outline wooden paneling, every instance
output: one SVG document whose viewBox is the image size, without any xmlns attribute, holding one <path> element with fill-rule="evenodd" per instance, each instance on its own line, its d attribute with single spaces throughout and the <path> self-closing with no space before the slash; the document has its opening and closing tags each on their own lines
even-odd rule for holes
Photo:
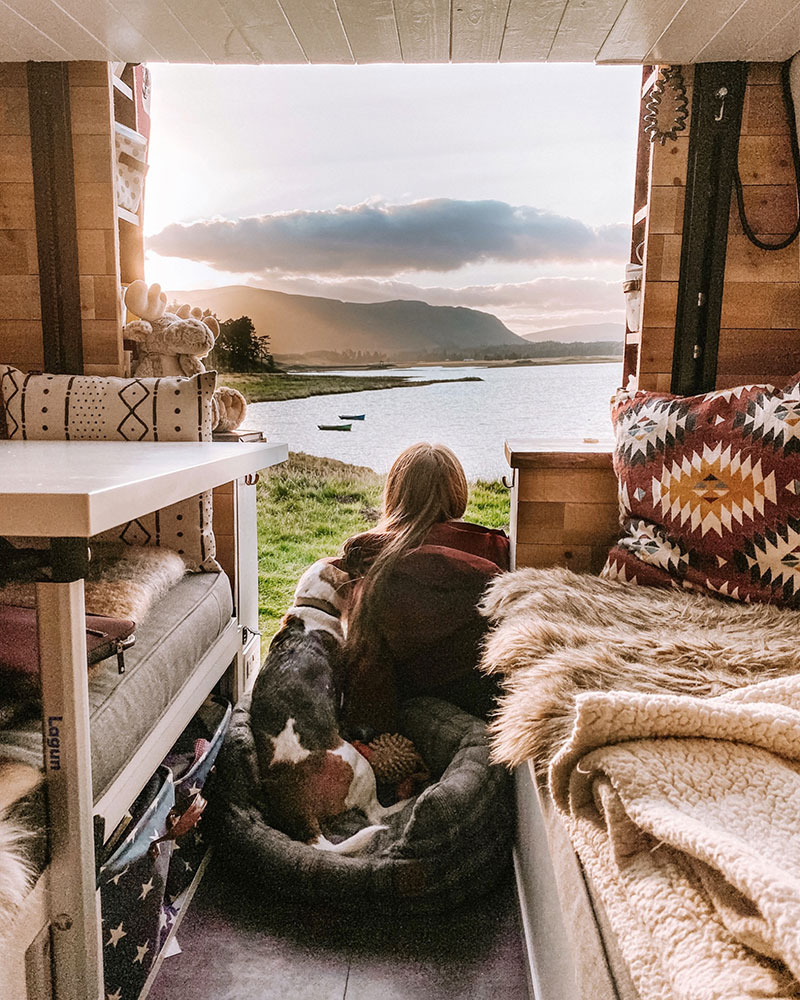
<svg viewBox="0 0 800 1000">
<path fill-rule="evenodd" d="M 783 59 L 794 53 L 800 36 L 800 4 L 790 0 L 582 0 L 422 0 L 249 0 L 71 0 L 68 4 L 47 0 L 19 5 L 0 0 L 0 60 L 103 60 L 244 63 L 440 62 L 505 61 L 562 61 L 685 64 L 693 61 Z"/>
<path fill-rule="evenodd" d="M 751 35 L 742 39 L 743 54 L 735 57 L 751 61 L 768 60 L 778 62 L 790 58 L 797 50 L 800 37 L 800 4 L 787 0 L 783 8 L 785 13 L 773 22 L 755 20 Z"/>
<path fill-rule="evenodd" d="M 675 63 L 680 64 L 697 62 L 699 53 L 711 40 L 741 4 L 743 0 L 713 0 L 713 4 L 705 0 L 686 0 L 666 27 L 647 55 L 645 62 L 655 64 Z"/>
<path fill-rule="evenodd" d="M 452 23 L 451 57 L 454 62 L 496 62 L 499 58 L 510 0 L 469 0 L 469 2 L 453 4 Z"/>
<path fill-rule="evenodd" d="M 402 56 L 392 0 L 337 0 L 338 11 L 354 58 L 357 63 L 394 62 L 402 62 Z"/>
<path fill-rule="evenodd" d="M 395 0 L 394 4 L 401 49 L 404 63 L 448 62 L 450 53 L 450 0 Z"/>
<path fill-rule="evenodd" d="M 553 452 L 545 445 L 541 451 L 533 441 L 525 450 L 519 445 L 506 444 L 507 455 L 517 477 L 513 496 L 512 533 L 517 568 L 528 566 L 535 567 L 564 566 L 579 572 L 599 572 L 609 549 L 619 536 L 619 513 L 616 479 L 613 472 L 610 451 L 586 454 L 578 452 Z"/>
<path fill-rule="evenodd" d="M 601 47 L 597 57 L 598 62 L 617 62 L 648 63 L 642 56 L 651 50 L 670 21 L 686 0 L 628 0 L 611 28 Z"/>
<path fill-rule="evenodd" d="M 312 62 L 323 63 L 352 63 L 354 59 L 334 0 L 282 0 L 281 6 L 289 21 L 305 56 Z"/>
<path fill-rule="evenodd" d="M 0 66 L 0 363 L 10 363 L 25 370 L 43 367 L 43 355 L 34 198 L 26 69 L 23 63 L 7 63 Z"/>
<path fill-rule="evenodd" d="M 731 207 L 719 341 L 718 386 L 728 386 L 744 380 L 780 380 L 791 373 L 799 349 L 793 345 L 800 335 L 793 332 L 800 329 L 800 270 L 796 243 L 781 251 L 768 252 L 755 247 L 744 235 L 733 198 Z M 638 379 L 639 387 L 668 392 L 672 361 L 677 283 L 679 273 L 683 200 L 688 136 L 681 136 L 676 142 L 653 146 L 641 342 Z M 791 231 L 797 218 L 797 202 L 786 118 L 780 87 L 780 66 L 772 62 L 751 65 L 745 97 L 739 161 L 748 220 L 760 237 L 768 242 L 776 242 Z"/>
<path fill-rule="evenodd" d="M 566 0 L 510 0 L 500 56 L 501 62 L 546 61 L 556 35 L 566 4 Z"/>
<path fill-rule="evenodd" d="M 79 61 L 70 65 L 70 93 L 73 109 L 72 123 L 81 304 L 84 332 L 84 362 L 87 368 L 107 374 L 124 374 L 121 332 L 122 317 L 119 296 L 119 265 L 115 189 L 115 159 L 113 135 L 113 100 L 109 65 Z"/>
<path fill-rule="evenodd" d="M 548 61 L 573 62 L 594 60 L 624 5 L 625 0 L 568 0 L 568 2 L 548 57 Z"/>
<path fill-rule="evenodd" d="M 717 388 L 725 388 L 747 382 L 769 382 L 779 387 L 800 370 L 800 337 L 795 329 L 731 329 L 726 330 L 719 350 Z"/>
</svg>

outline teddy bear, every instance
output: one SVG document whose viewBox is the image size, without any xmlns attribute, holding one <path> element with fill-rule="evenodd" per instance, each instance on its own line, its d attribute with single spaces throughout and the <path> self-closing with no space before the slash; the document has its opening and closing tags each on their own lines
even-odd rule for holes
<svg viewBox="0 0 800 1000">
<path fill-rule="evenodd" d="M 143 280 L 136 280 L 127 287 L 124 298 L 127 308 L 139 318 L 127 324 L 123 330 L 124 338 L 141 343 L 140 356 L 134 374 L 139 377 L 190 376 L 206 370 L 202 360 L 212 349 L 220 329 L 215 316 L 205 316 L 199 308 L 183 304 L 175 313 L 167 311 L 167 296 L 158 283 L 148 286 Z M 216 388 L 212 402 L 212 425 L 215 430 L 228 431 L 238 428 L 244 420 L 247 406 L 245 398 L 238 390 L 224 386 Z"/>
</svg>

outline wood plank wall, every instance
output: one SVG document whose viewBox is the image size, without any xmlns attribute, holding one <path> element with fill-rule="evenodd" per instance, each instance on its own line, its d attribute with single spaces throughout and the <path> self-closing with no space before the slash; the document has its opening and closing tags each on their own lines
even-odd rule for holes
<svg viewBox="0 0 800 1000">
<path fill-rule="evenodd" d="M 744 235 L 732 196 L 719 346 L 717 388 L 725 388 L 748 381 L 784 382 L 800 368 L 800 252 L 797 241 L 784 251 L 771 252 L 758 249 Z M 651 147 L 651 181 L 645 263 L 641 345 L 637 375 L 640 388 L 668 392 L 670 388 L 688 146 L 688 129 L 673 142 Z M 780 63 L 751 64 L 745 98 L 739 153 L 739 165 L 748 217 L 758 236 L 773 243 L 790 232 L 796 219 L 795 185 L 788 130 L 780 86 Z"/>
<path fill-rule="evenodd" d="M 116 214 L 115 177 L 114 118 L 110 63 L 99 62 L 77 62 L 70 64 L 70 93 L 75 170 L 77 225 L 85 372 L 89 374 L 122 375 L 124 362 L 121 333 L 122 317 L 119 284 L 119 246 Z"/>
<path fill-rule="evenodd" d="M 40 368 L 43 364 L 43 347 L 30 134 L 26 65 L 19 63 L 0 63 L 0 362 L 10 363 L 26 370 Z"/>
<path fill-rule="evenodd" d="M 772 382 L 780 386 L 800 369 L 800 244 L 797 240 L 783 251 L 763 251 L 752 244 L 744 234 L 734 199 L 732 199 L 718 359 L 717 387 L 725 388 L 746 382 Z M 745 98 L 739 150 L 739 163 L 747 217 L 757 236 L 767 242 L 778 242 L 792 231 L 797 218 L 795 177 L 780 78 L 780 63 L 763 63 L 751 65 Z"/>
<path fill-rule="evenodd" d="M 637 374 L 639 388 L 669 392 L 672 375 L 672 360 L 678 288 L 691 113 L 685 131 L 679 132 L 676 140 L 667 140 L 663 146 L 658 143 L 651 144 L 650 185 L 644 257 L 644 279 L 640 347 Z M 693 67 L 684 67 L 684 76 L 688 101 L 691 110 Z"/>
<path fill-rule="evenodd" d="M 561 452 L 544 452 L 509 456 L 515 471 L 513 506 L 512 544 L 517 568 L 563 566 L 577 572 L 600 572 L 609 549 L 619 537 L 619 509 L 616 480 L 610 452 L 592 455 Z"/>
<path fill-rule="evenodd" d="M 115 203 L 113 110 L 110 65 L 104 62 L 75 62 L 70 64 L 70 99 L 71 103 L 84 364 L 86 374 L 124 374 L 124 359 L 121 335 L 122 318 L 119 291 L 119 250 Z M 0 361 L 27 370 L 43 368 L 43 355 L 26 72 L 26 63 L 0 63 Z"/>
</svg>

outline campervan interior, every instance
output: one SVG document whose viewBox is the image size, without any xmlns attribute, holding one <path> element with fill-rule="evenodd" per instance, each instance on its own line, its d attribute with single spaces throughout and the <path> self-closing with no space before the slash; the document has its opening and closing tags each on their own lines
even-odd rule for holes
<svg viewBox="0 0 800 1000">
<path fill-rule="evenodd" d="M 447 913 L 451 937 L 437 937 L 444 997 L 513 995 L 552 1000 L 709 996 L 799 996 L 800 834 L 786 819 L 800 793 L 793 782 L 772 785 L 767 756 L 797 773 L 794 598 L 800 591 L 800 391 L 792 380 L 800 370 L 800 167 L 794 110 L 800 87 L 800 4 L 790 0 L 467 0 L 196 0 L 138 0 L 134 3 L 23 0 L 0 7 L 0 580 L 23 587 L 39 615 L 0 616 L 0 652 L 16 666 L 0 675 L 0 806 L 27 830 L 22 843 L 0 843 L 0 997 L 4 1000 L 121 1000 L 146 995 L 356 997 L 315 965 L 308 941 L 356 918 L 327 901 L 295 904 L 294 966 L 248 964 L 258 934 L 279 933 L 263 914 L 280 906 L 263 888 L 255 899 L 214 883 L 218 904 L 192 939 L 209 954 L 184 957 L 183 969 L 213 964 L 214 935 L 236 913 L 252 930 L 220 961 L 237 970 L 211 994 L 189 974 L 160 994 L 159 971 L 209 860 L 203 843 L 185 833 L 202 809 L 200 789 L 212 764 L 195 746 L 214 752 L 253 682 L 263 655 L 259 639 L 255 484 L 259 471 L 284 462 L 293 443 L 212 436 L 213 386 L 200 370 L 157 370 L 162 390 L 130 377 L 143 343 L 122 332 L 132 319 L 157 327 L 165 311 L 138 285 L 126 302 L 122 292 L 144 278 L 143 220 L 151 64 L 586 62 L 641 65 L 640 121 L 628 269 L 619 279 L 628 301 L 619 421 L 627 420 L 627 443 L 574 440 L 507 440 L 514 573 L 496 594 L 495 668 L 502 673 L 512 628 L 522 629 L 511 667 L 527 669 L 516 725 L 505 717 L 499 753 L 512 765 L 516 813 L 511 887 L 520 919 L 502 894 L 463 917 Z M 686 801 L 637 799 L 637 826 L 615 814 L 614 838 L 599 847 L 583 820 L 599 801 L 613 814 L 609 783 L 581 784 L 581 763 L 568 773 L 569 753 L 548 757 L 559 713 L 535 675 L 539 663 L 586 663 L 583 683 L 570 674 L 570 725 L 576 703 L 594 706 L 615 745 L 649 735 L 696 747 L 709 731 L 647 721 L 644 702 L 604 703 L 597 693 L 613 672 L 652 676 L 647 699 L 714 697 L 758 679 L 759 655 L 784 687 L 723 703 L 742 712 L 757 701 L 759 717 L 729 721 L 702 744 L 746 745 L 739 724 L 759 733 L 752 757 L 725 759 L 726 775 L 758 766 L 765 782 L 747 798 L 748 821 L 719 835 L 739 851 L 734 869 L 715 869 L 698 811 L 683 854 L 664 857 L 660 807 L 687 816 Z M 660 490 L 664 509 L 705 539 L 741 534 L 736 553 L 711 549 L 704 588 L 721 592 L 720 611 L 700 620 L 691 601 L 694 565 L 674 537 L 668 552 L 646 526 L 620 542 L 620 496 L 631 518 L 648 490 Z M 411 880 L 388 905 L 396 924 L 380 932 L 382 947 L 406 962 L 402 985 L 377 975 L 361 986 L 360 998 L 438 996 L 411 948 L 404 901 L 422 892 Z M 84 619 L 89 595 L 107 582 L 94 536 L 129 542 L 138 589 L 100 612 L 123 624 L 113 636 Z M 613 597 L 644 565 L 685 581 L 667 597 Z M 744 459 L 700 433 L 728 422 L 752 443 Z M 786 859 L 785 880 L 754 867 L 747 829 L 756 830 L 766 856 Z M 166 776 L 161 763 L 187 732 L 189 781 Z M 480 923 L 492 919 L 492 904 L 502 909 L 501 957 L 482 948 Z M 558 568 L 576 573 L 542 577 L 567 604 L 543 610 L 530 596 L 539 576 Z M 637 863 L 624 866 L 624 893 L 601 876 L 624 843 Z M 458 977 L 472 944 L 494 980 Z M 659 449 L 692 440 L 696 449 L 655 473 Z M 126 871 L 150 864 L 137 897 L 120 898 Z M 114 655 L 86 667 L 98 630 Z M 779 526 L 756 531 L 756 518 L 773 509 L 786 512 Z M 546 613 L 554 631 L 546 643 L 529 620 Z M 125 624 L 140 614 L 135 645 L 125 649 Z M 676 691 L 677 661 L 697 672 Z M 757 610 L 765 592 L 790 610 Z M 488 846 L 476 833 L 467 854 L 479 860 Z M 639 729 L 617 730 L 612 723 L 635 715 Z M 174 552 L 203 572 L 175 570 Z M 721 814 L 736 810 L 718 788 Z M 19 852 L 31 874 L 20 884 Z M 293 860 L 280 877 L 301 877 Z"/>
</svg>

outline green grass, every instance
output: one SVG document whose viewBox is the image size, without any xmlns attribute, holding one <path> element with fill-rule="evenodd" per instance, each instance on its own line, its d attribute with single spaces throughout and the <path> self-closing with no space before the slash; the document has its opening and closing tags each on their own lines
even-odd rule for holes
<svg viewBox="0 0 800 1000">
<path fill-rule="evenodd" d="M 367 468 L 298 453 L 291 453 L 288 463 L 265 471 L 258 485 L 259 616 L 263 647 L 269 642 L 291 601 L 297 581 L 304 570 L 319 557 L 338 554 L 347 538 L 372 526 L 378 517 L 383 478 Z M 479 481 L 472 485 L 465 520 L 496 528 L 507 528 L 509 521 L 509 493 L 501 483 Z"/>
<path fill-rule="evenodd" d="M 403 376 L 359 376 L 323 375 L 298 375 L 285 373 L 267 374 L 246 374 L 220 373 L 219 384 L 238 389 L 249 402 L 281 401 L 321 395 L 347 393 L 371 390 L 422 386 L 447 382 L 484 381 L 480 377 L 472 376 L 455 379 L 438 379 L 416 380 Z"/>
</svg>

